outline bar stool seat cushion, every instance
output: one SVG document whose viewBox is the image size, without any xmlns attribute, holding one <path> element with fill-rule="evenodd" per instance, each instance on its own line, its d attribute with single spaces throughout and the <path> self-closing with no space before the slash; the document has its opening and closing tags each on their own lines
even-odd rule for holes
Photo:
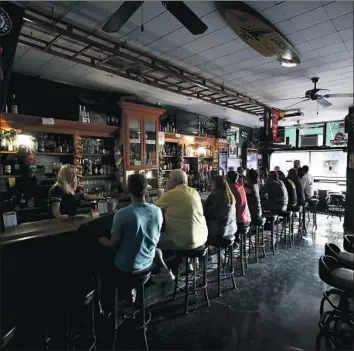
<svg viewBox="0 0 354 351">
<path fill-rule="evenodd" d="M 331 273 L 333 279 L 338 287 L 340 287 L 344 289 L 354 289 L 354 287 L 353 270 L 345 268 L 335 268 Z"/>
<path fill-rule="evenodd" d="M 251 225 L 256 226 L 260 226 L 265 224 L 267 219 L 266 217 L 260 217 L 262 218 L 258 218 L 251 222 Z"/>
<path fill-rule="evenodd" d="M 202 257 L 207 254 L 208 249 L 208 245 L 206 244 L 204 245 L 194 249 L 186 250 L 174 250 L 174 251 L 178 256 L 183 257 L 193 258 L 194 257 Z"/>
<path fill-rule="evenodd" d="M 342 267 L 347 268 L 353 270 L 354 270 L 354 254 L 344 251 L 342 251 L 337 254 L 337 255 L 339 262 L 344 266 Z M 352 272 L 352 278 L 354 281 L 354 272 Z"/>
<path fill-rule="evenodd" d="M 318 204 L 319 203 L 319 199 L 317 198 L 310 198 L 306 201 L 308 201 L 308 203 L 312 205 L 313 204 Z"/>
<path fill-rule="evenodd" d="M 296 206 L 291 206 L 289 209 L 289 211 L 293 212 L 298 213 L 301 211 L 301 206 L 299 205 L 294 205 Z"/>
<path fill-rule="evenodd" d="M 235 240 L 235 236 L 230 237 L 230 236 L 228 237 L 220 238 L 212 242 L 211 245 L 218 247 L 227 247 L 233 244 Z"/>
<path fill-rule="evenodd" d="M 290 218 L 292 214 L 292 211 L 274 211 L 274 213 L 281 217 L 283 217 Z"/>
</svg>

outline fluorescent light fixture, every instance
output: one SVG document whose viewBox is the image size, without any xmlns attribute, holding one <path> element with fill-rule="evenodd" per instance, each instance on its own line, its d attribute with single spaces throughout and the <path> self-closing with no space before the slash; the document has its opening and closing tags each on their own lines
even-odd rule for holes
<svg viewBox="0 0 354 351">
<path fill-rule="evenodd" d="M 288 61 L 283 59 L 283 60 L 280 61 L 281 65 L 284 67 L 289 67 L 289 68 L 297 66 L 297 63 Z"/>
</svg>

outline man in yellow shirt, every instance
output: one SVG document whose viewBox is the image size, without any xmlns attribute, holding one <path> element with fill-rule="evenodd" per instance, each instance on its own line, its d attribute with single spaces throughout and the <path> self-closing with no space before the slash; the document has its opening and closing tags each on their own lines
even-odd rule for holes
<svg viewBox="0 0 354 351">
<path fill-rule="evenodd" d="M 193 249 L 204 245 L 207 241 L 208 231 L 205 218 L 203 214 L 203 206 L 198 192 L 187 185 L 188 180 L 187 175 L 183 170 L 172 170 L 170 174 L 167 186 L 167 192 L 154 204 L 162 209 L 165 217 L 165 231 L 160 238 L 159 246 L 163 250 L 172 250 L 176 249 L 185 250 Z"/>
</svg>

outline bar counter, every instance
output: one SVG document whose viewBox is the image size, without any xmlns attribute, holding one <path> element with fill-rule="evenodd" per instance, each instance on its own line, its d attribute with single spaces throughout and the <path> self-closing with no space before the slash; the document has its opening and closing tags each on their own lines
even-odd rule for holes
<svg viewBox="0 0 354 351">
<path fill-rule="evenodd" d="M 36 238 L 40 238 L 64 233 L 78 230 L 80 226 L 93 220 L 94 218 L 80 215 L 72 218 L 65 222 L 57 219 L 53 219 L 45 220 L 37 222 L 33 222 L 21 224 L 15 227 L 9 228 L 6 229 L 6 232 L 0 235 L 0 246 L 11 244 L 16 242 L 23 241 Z"/>
</svg>

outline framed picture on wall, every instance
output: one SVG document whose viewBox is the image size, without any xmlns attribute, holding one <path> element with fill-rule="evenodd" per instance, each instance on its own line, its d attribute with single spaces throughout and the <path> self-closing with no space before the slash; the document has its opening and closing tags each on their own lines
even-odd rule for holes
<svg viewBox="0 0 354 351">
<path fill-rule="evenodd" d="M 229 144 L 229 158 L 236 158 L 238 157 L 237 150 L 238 149 L 237 145 L 239 142 L 239 128 L 234 126 L 231 126 L 231 129 L 228 131 L 227 136 L 227 140 Z"/>
</svg>

